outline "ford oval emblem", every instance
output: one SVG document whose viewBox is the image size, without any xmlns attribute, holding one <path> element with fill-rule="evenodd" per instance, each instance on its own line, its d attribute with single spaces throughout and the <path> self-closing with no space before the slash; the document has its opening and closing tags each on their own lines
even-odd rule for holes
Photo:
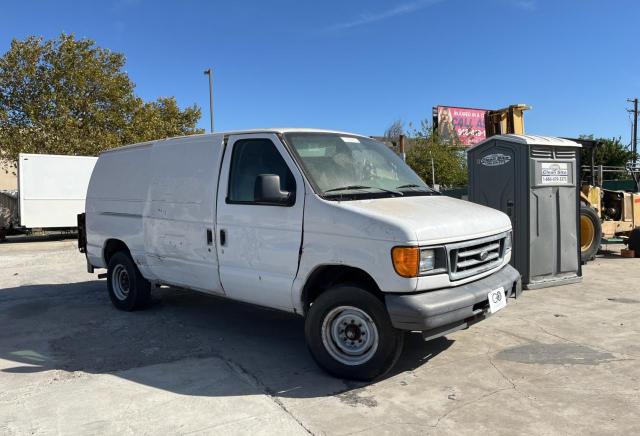
<svg viewBox="0 0 640 436">
<path fill-rule="evenodd" d="M 511 161 L 511 156 L 500 153 L 495 153 L 493 154 L 487 155 L 478 161 L 484 166 L 491 167 L 503 165 Z"/>
</svg>

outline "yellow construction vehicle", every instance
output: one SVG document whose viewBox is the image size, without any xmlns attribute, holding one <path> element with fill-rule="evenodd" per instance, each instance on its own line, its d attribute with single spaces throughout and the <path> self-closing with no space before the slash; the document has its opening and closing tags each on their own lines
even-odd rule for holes
<svg viewBox="0 0 640 436">
<path fill-rule="evenodd" d="M 516 105 L 511 105 L 505 108 L 487 111 L 485 114 L 485 123 L 486 137 L 502 134 L 524 134 L 524 111 L 532 108 L 530 106 L 523 104 L 518 104 Z"/>
<path fill-rule="evenodd" d="M 593 159 L 595 149 L 601 144 L 597 141 L 588 139 L 571 139 L 582 144 L 583 148 L 592 150 L 590 165 L 583 166 L 580 199 L 581 204 L 580 215 L 580 227 L 581 255 L 583 263 L 594 258 L 603 241 L 614 242 L 626 242 L 636 257 L 640 257 L 640 200 L 639 169 L 630 165 L 626 167 L 617 167 L 595 166 Z M 634 193 L 621 190 L 603 189 L 604 173 L 628 173 L 635 181 Z"/>
<path fill-rule="evenodd" d="M 626 242 L 636 257 L 640 257 L 640 193 L 634 193 L 604 189 L 599 186 L 587 184 L 582 186 L 581 191 L 580 229 L 581 255 L 583 262 L 593 259 L 603 240 L 614 242 Z"/>
</svg>

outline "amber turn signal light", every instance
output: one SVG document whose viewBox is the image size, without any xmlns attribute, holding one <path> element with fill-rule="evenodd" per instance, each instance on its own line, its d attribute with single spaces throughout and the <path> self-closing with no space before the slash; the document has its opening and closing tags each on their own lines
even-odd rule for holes
<svg viewBox="0 0 640 436">
<path fill-rule="evenodd" d="M 394 268 L 397 274 L 403 277 L 409 278 L 418 276 L 419 261 L 420 255 L 419 249 L 416 247 L 394 247 L 392 250 L 392 259 Z"/>
</svg>

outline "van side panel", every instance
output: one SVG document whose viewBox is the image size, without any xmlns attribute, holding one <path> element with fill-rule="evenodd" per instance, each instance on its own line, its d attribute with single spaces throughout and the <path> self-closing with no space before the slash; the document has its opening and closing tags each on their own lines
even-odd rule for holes
<svg viewBox="0 0 640 436">
<path fill-rule="evenodd" d="M 222 149 L 223 135 L 210 135 L 172 139 L 156 142 L 151 153 L 150 179 L 148 198 L 144 214 L 144 235 L 148 265 L 152 273 L 160 282 L 218 294 L 223 293 L 219 278 L 217 254 L 215 243 L 216 192 Z"/>
<path fill-rule="evenodd" d="M 145 277 L 152 279 L 145 268 L 143 218 L 149 183 L 149 167 L 152 145 L 151 141 L 132 147 L 103 153 L 98 159 L 90 180 L 86 202 L 87 256 L 90 263 L 95 267 L 106 268 L 103 252 L 106 241 L 113 238 L 121 240 L 126 244 Z"/>
</svg>

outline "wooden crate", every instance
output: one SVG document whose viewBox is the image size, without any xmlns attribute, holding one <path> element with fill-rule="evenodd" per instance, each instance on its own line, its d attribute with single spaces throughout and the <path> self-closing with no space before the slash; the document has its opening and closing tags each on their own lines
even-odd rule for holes
<svg viewBox="0 0 640 436">
<path fill-rule="evenodd" d="M 635 252 L 634 250 L 626 249 L 622 249 L 621 252 L 621 256 L 623 257 L 630 258 L 634 258 L 635 256 Z"/>
</svg>

